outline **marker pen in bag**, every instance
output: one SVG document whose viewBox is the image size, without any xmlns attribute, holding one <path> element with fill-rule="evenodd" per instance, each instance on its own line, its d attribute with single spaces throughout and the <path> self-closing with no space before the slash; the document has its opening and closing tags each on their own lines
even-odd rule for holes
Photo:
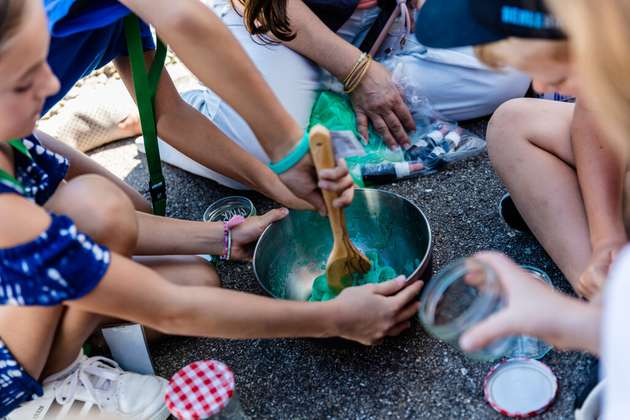
<svg viewBox="0 0 630 420">
<path fill-rule="evenodd" d="M 451 151 L 456 150 L 459 146 L 462 140 L 462 136 L 463 130 L 460 126 L 454 130 L 450 131 L 449 133 L 445 135 L 442 141 L 438 143 L 438 146 L 442 148 L 446 152 L 444 153 L 448 153 Z"/>
<path fill-rule="evenodd" d="M 439 127 L 425 135 L 406 150 L 404 156 L 407 161 L 420 161 L 426 159 L 430 154 L 435 146 L 439 144 L 450 130 L 445 126 L 439 126 Z"/>
<path fill-rule="evenodd" d="M 391 182 L 408 177 L 424 169 L 424 164 L 421 162 L 398 162 L 394 163 L 388 163 L 373 165 L 366 165 L 361 167 L 361 173 L 364 183 L 369 184 L 382 184 Z"/>
</svg>

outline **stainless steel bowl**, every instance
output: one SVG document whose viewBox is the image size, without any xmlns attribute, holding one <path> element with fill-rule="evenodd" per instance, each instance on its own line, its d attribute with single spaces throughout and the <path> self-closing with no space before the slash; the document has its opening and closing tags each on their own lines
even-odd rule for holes
<svg viewBox="0 0 630 420">
<path fill-rule="evenodd" d="M 350 236 L 359 249 L 365 252 L 372 250 L 378 251 L 382 263 L 391 267 L 398 273 L 406 275 L 410 279 L 419 279 L 429 265 L 432 246 L 431 230 L 427 219 L 421 210 L 408 200 L 396 194 L 376 189 L 357 189 L 352 205 L 345 210 L 346 219 Z M 268 227 L 258 241 L 254 255 L 254 272 L 261 286 L 271 295 L 277 298 L 296 300 L 306 300 L 310 296 L 313 280 L 325 271 L 326 262 L 332 247 L 332 233 L 327 219 L 314 212 L 306 211 L 291 211 L 290 216 Z"/>
</svg>

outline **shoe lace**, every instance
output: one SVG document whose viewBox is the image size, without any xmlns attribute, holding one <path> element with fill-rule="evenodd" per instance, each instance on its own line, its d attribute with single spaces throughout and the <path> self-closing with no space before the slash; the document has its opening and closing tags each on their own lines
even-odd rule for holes
<svg viewBox="0 0 630 420">
<path fill-rule="evenodd" d="M 85 390 L 91 399 L 90 403 L 95 405 L 103 412 L 103 407 L 115 390 L 115 383 L 123 372 L 115 361 L 102 357 L 98 356 L 85 359 L 80 362 L 76 370 L 66 378 L 60 386 L 56 388 L 55 397 L 57 403 L 63 406 L 71 404 L 75 401 L 77 392 L 81 389 Z"/>
</svg>

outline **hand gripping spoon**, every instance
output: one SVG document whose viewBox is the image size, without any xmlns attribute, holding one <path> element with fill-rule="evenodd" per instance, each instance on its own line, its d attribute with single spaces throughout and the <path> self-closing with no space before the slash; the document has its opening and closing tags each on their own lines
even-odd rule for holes
<svg viewBox="0 0 630 420">
<path fill-rule="evenodd" d="M 366 274 L 371 268 L 371 263 L 368 258 L 359 251 L 350 239 L 347 231 L 344 213 L 343 209 L 335 208 L 332 201 L 338 197 L 338 193 L 322 190 L 325 203 L 334 240 L 333 248 L 327 262 L 326 271 L 328 285 L 335 293 L 350 285 L 354 273 Z M 334 168 L 336 164 L 329 130 L 321 125 L 315 125 L 310 132 L 310 152 L 317 170 Z"/>
</svg>

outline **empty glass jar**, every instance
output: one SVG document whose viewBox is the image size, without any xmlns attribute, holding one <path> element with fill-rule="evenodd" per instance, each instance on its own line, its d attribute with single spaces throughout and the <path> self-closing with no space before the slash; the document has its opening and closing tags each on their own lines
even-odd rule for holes
<svg viewBox="0 0 630 420">
<path fill-rule="evenodd" d="M 468 258 L 455 261 L 439 272 L 427 285 L 422 296 L 419 316 L 422 323 L 427 331 L 437 338 L 448 343 L 461 350 L 459 344 L 459 338 L 467 330 L 501 309 L 504 305 L 499 281 L 495 272 L 488 266 L 475 258 Z M 499 359 L 510 349 L 513 341 L 512 336 L 497 340 L 482 350 L 466 354 L 474 359 L 488 361 Z"/>
</svg>

